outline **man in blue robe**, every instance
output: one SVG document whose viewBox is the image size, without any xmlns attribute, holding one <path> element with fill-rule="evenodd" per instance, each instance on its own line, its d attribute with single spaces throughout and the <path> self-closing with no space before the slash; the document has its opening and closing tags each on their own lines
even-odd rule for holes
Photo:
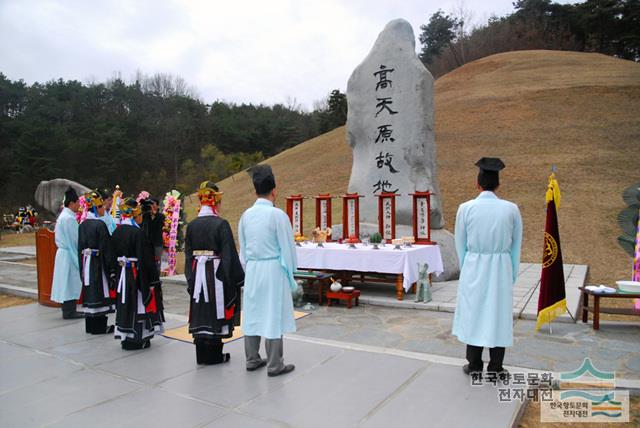
<svg viewBox="0 0 640 428">
<path fill-rule="evenodd" d="M 82 286 L 80 277 L 77 244 L 78 246 L 78 232 L 79 226 L 75 216 L 79 208 L 78 196 L 75 190 L 70 187 L 65 193 L 63 202 L 64 208 L 57 219 L 55 229 L 55 241 L 58 248 L 56 252 L 52 288 L 51 300 L 62 304 L 63 319 L 83 318 L 84 314 L 76 311 L 76 301 L 80 297 Z"/>
<path fill-rule="evenodd" d="M 490 359 L 487 370 L 496 373 L 503 379 L 509 375 L 502 365 L 506 347 L 513 345 L 513 297 L 512 290 L 519 268 L 522 237 L 522 221 L 518 207 L 513 203 L 498 198 L 495 193 L 499 186 L 499 172 L 505 165 L 499 158 L 483 158 L 475 164 L 480 168 L 477 182 L 480 193 L 477 198 L 461 204 L 457 213 L 455 227 L 455 241 L 461 269 L 453 327 L 453 333 L 462 342 L 467 344 L 466 357 L 469 363 L 463 367 L 463 371 L 476 377 L 481 375 L 483 368 L 482 352 L 484 347 L 489 347 Z"/>
<path fill-rule="evenodd" d="M 293 310 L 292 293 L 297 287 L 293 274 L 297 267 L 296 254 L 292 229 L 288 216 L 281 210 L 275 207 L 276 189 L 275 179 L 269 165 L 257 165 L 250 170 L 257 197 L 255 204 L 244 212 L 239 223 L 240 258 L 246 266 L 243 299 L 243 326 L 246 360 L 246 370 L 252 371 L 267 365 L 268 376 L 277 376 L 291 372 L 296 367 L 292 364 L 284 365 L 282 334 L 296 330 Z M 259 356 L 260 338 L 265 337 L 266 361 Z"/>
</svg>

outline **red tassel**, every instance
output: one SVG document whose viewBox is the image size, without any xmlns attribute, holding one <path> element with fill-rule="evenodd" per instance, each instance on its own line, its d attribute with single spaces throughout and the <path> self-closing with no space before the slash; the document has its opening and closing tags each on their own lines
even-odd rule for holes
<svg viewBox="0 0 640 428">
<path fill-rule="evenodd" d="M 137 280 L 137 276 L 138 274 L 137 269 L 135 265 L 132 265 L 132 270 L 134 278 L 134 280 Z"/>
<path fill-rule="evenodd" d="M 149 302 L 146 306 L 146 313 L 156 313 L 157 311 L 157 307 L 155 295 L 155 289 L 151 289 L 151 298 Z"/>
<path fill-rule="evenodd" d="M 116 299 L 117 297 L 117 291 L 114 289 L 109 289 L 109 295 L 111 299 Z"/>
<path fill-rule="evenodd" d="M 228 320 L 232 319 L 234 315 L 235 309 L 235 304 L 228 308 L 225 308 L 225 319 Z"/>
</svg>

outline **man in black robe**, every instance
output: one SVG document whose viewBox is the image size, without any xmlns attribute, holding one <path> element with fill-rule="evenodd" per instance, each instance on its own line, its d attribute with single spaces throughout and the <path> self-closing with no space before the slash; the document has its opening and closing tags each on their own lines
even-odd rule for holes
<svg viewBox="0 0 640 428">
<path fill-rule="evenodd" d="M 198 193 L 201 206 L 198 217 L 188 224 L 185 245 L 185 275 L 187 279 L 190 298 L 190 317 L 189 332 L 193 335 L 196 348 L 196 359 L 198 364 L 216 364 L 229 361 L 231 354 L 222 352 L 223 348 L 222 339 L 231 337 L 235 326 L 240 325 L 241 288 L 244 281 L 244 272 L 237 253 L 232 231 L 228 222 L 218 216 L 218 209 L 220 205 L 222 194 L 213 182 L 206 181 L 201 184 Z"/>
<path fill-rule="evenodd" d="M 128 350 L 148 348 L 156 326 L 162 327 L 163 318 L 159 276 L 155 265 L 152 248 L 140 226 L 142 222 L 142 217 L 138 203 L 132 198 L 127 198 L 120 206 L 122 222 L 112 235 L 112 239 L 114 256 L 113 263 L 118 265 L 116 307 L 116 320 L 115 337 L 121 340 L 122 348 Z"/>
<path fill-rule="evenodd" d="M 160 270 L 160 266 L 163 247 L 163 228 L 165 221 L 165 216 L 160 211 L 158 198 L 150 197 L 144 203 L 148 207 L 147 211 L 143 209 L 143 227 L 152 246 L 154 251 L 154 256 L 158 270 Z"/>
<path fill-rule="evenodd" d="M 85 199 L 88 209 L 86 219 L 80 224 L 78 232 L 78 252 L 80 275 L 83 286 L 83 303 L 85 318 L 86 332 L 92 334 L 104 334 L 113 332 L 113 326 L 107 327 L 108 314 L 115 311 L 115 305 L 111 291 L 115 275 L 115 270 L 113 263 L 112 245 L 107 225 L 100 219 L 104 214 L 105 208 L 101 197 L 98 191 L 93 191 L 81 196 Z"/>
</svg>

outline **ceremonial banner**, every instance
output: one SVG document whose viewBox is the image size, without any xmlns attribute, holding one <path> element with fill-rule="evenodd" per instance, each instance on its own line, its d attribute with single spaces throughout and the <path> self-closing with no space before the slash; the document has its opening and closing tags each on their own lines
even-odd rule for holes
<svg viewBox="0 0 640 428">
<path fill-rule="evenodd" d="M 292 225 L 292 229 L 295 235 L 297 233 L 303 236 L 303 199 L 302 195 L 293 195 L 286 198 L 286 212 L 290 219 Z"/>
<path fill-rule="evenodd" d="M 549 182 L 546 197 L 547 204 L 542 265 L 542 271 L 540 285 L 536 331 L 545 323 L 549 323 L 558 316 L 566 313 L 566 301 L 564 275 L 557 216 L 557 210 L 560 205 L 560 194 L 559 185 L 553 173 L 549 176 Z"/>
<path fill-rule="evenodd" d="M 110 213 L 116 224 L 119 225 L 121 220 L 121 215 L 119 207 L 122 202 L 122 197 L 123 195 L 120 189 L 119 185 L 116 185 L 115 190 L 112 196 L 112 204 Z"/>
<path fill-rule="evenodd" d="M 178 230 L 180 223 L 181 205 L 180 194 L 176 189 L 166 193 L 163 203 L 163 213 L 165 217 L 165 223 L 163 226 L 163 245 L 168 257 L 168 262 L 166 268 L 161 269 L 161 274 L 169 276 L 174 275 L 176 268 L 176 255 L 178 243 Z"/>
</svg>

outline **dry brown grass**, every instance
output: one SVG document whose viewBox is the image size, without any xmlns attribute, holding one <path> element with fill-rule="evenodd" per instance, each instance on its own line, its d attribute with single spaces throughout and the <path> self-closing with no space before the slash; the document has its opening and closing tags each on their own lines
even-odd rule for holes
<svg viewBox="0 0 640 428">
<path fill-rule="evenodd" d="M 0 293 L 0 309 L 9 307 L 34 303 L 35 301 L 34 299 L 24 298 L 2 293 Z"/>
<path fill-rule="evenodd" d="M 544 194 L 551 165 L 556 164 L 563 197 L 559 217 L 564 262 L 590 265 L 590 282 L 610 284 L 630 276 L 631 260 L 619 247 L 616 240 L 620 232 L 615 217 L 624 206 L 620 194 L 623 189 L 638 179 L 640 124 L 637 114 L 640 109 L 640 64 L 598 54 L 552 51 L 522 51 L 494 55 L 466 65 L 436 80 L 436 135 L 439 177 L 447 229 L 452 230 L 457 205 L 476 196 L 474 162 L 482 156 L 500 156 L 507 166 L 502 175 L 501 196 L 519 204 L 524 220 L 523 261 L 540 262 L 545 213 Z M 284 196 L 300 193 L 311 196 L 320 193 L 340 194 L 347 190 L 353 154 L 346 144 L 345 128 L 341 127 L 286 151 L 268 160 L 275 172 L 280 197 L 277 204 L 284 209 Z M 248 176 L 241 172 L 221 182 L 220 187 L 225 193 L 222 215 L 231 221 L 234 231 L 241 212 L 254 202 L 253 190 Z M 304 205 L 305 230 L 315 226 L 315 207 L 312 199 Z M 336 200 L 333 209 L 334 223 L 341 223 L 341 203 Z M 195 211 L 193 198 L 190 205 L 191 217 Z M 625 300 L 618 303 L 629 306 L 631 301 Z"/>
<path fill-rule="evenodd" d="M 7 232 L 3 231 L 1 235 L 0 244 L 0 248 L 3 247 L 20 246 L 35 245 L 35 232 L 27 233 L 23 233 L 19 234 L 12 232 Z"/>
<path fill-rule="evenodd" d="M 520 428 L 536 428 L 540 427 L 549 428 L 565 428 L 572 425 L 565 423 L 544 423 L 540 422 L 540 402 L 533 402 L 528 403 L 523 416 L 517 427 Z M 629 397 L 630 414 L 628 423 L 581 423 L 575 424 L 581 428 L 590 428 L 613 427 L 619 428 L 628 427 L 636 427 L 640 426 L 640 396 L 636 395 Z"/>
</svg>

